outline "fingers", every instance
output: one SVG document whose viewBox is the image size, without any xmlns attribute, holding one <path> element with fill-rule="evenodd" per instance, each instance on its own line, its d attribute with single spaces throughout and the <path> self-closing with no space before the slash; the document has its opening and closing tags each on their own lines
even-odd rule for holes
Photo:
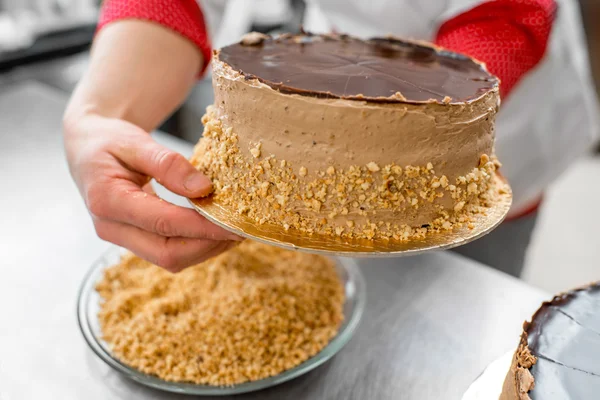
<svg viewBox="0 0 600 400">
<path fill-rule="evenodd" d="M 151 183 L 152 182 L 149 182 L 143 186 L 142 189 L 144 192 L 150 194 L 148 195 L 152 195 L 156 196 L 156 193 Z"/>
<path fill-rule="evenodd" d="M 200 197 L 211 192 L 211 182 L 200 173 L 182 156 L 159 145 L 144 131 L 138 127 L 116 119 L 97 118 L 78 133 L 79 140 L 70 139 L 70 167 L 79 188 L 93 217 L 97 233 L 101 238 L 130 249 L 138 255 L 173 272 L 216 255 L 232 246 L 232 241 L 242 239 L 212 224 L 193 210 L 177 206 L 162 200 L 154 194 L 147 182 L 149 176 L 153 176 L 170 190 L 186 197 Z"/>
<path fill-rule="evenodd" d="M 144 139 L 140 140 L 135 143 L 125 143 L 116 150 L 115 156 L 136 171 L 146 174 L 153 177 L 165 187 L 173 192 L 185 197 L 192 198 L 202 197 L 206 196 L 212 192 L 212 184 L 209 178 L 194 168 L 188 160 L 180 154 L 170 150 L 156 143 L 151 137 L 146 135 Z"/>
<path fill-rule="evenodd" d="M 98 193 L 92 192 L 88 195 L 92 201 L 88 201 L 88 205 L 93 215 L 97 218 L 128 224 L 158 235 L 168 237 L 182 237 L 213 240 L 242 240 L 238 236 L 209 222 L 194 210 L 174 205 L 142 190 L 130 181 L 122 179 L 113 181 L 108 185 L 98 188 Z"/>
<path fill-rule="evenodd" d="M 94 220 L 97 235 L 102 239 L 126 248 L 142 258 L 171 272 L 178 272 L 185 268 L 199 263 L 215 256 L 235 246 L 236 242 L 224 241 L 217 241 L 176 237 L 166 238 L 123 223 L 104 220 Z"/>
</svg>

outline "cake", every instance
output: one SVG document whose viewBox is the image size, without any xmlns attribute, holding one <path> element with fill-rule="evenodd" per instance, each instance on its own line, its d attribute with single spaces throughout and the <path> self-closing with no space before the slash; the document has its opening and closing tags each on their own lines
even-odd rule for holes
<svg viewBox="0 0 600 400">
<path fill-rule="evenodd" d="M 204 131 L 191 162 L 214 181 L 214 200 L 259 224 L 274 224 L 286 230 L 353 238 L 410 240 L 465 225 L 472 229 L 473 215 L 483 215 L 503 186 L 498 184 L 496 173 L 499 162 L 494 158 L 495 118 L 499 104 L 498 79 L 490 74 L 482 64 L 468 57 L 427 44 L 389 37 L 364 40 L 344 35 L 286 34 L 274 37 L 251 32 L 239 42 L 214 52 L 212 63 L 213 73 L 214 103 L 203 118 Z"/>
<path fill-rule="evenodd" d="M 533 316 L 531 322 L 525 322 L 518 347 L 514 355 L 510 369 L 505 379 L 500 400 L 558 400 L 569 399 L 578 400 L 599 399 L 600 392 L 600 282 L 584 288 L 580 288 L 554 297 L 551 301 L 543 303 Z"/>
</svg>

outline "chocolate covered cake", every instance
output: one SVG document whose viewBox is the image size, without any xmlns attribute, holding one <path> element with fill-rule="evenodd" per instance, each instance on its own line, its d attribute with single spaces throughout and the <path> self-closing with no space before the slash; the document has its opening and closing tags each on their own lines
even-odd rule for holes
<svg viewBox="0 0 600 400">
<path fill-rule="evenodd" d="M 260 224 L 269 223 L 306 233 L 315 233 L 355 238 L 390 238 L 408 240 L 465 225 L 470 227 L 473 215 L 484 213 L 504 185 L 498 185 L 495 172 L 498 164 L 493 155 L 495 118 L 499 103 L 498 80 L 479 63 L 470 58 L 425 44 L 390 38 L 363 40 L 343 35 L 285 35 L 274 37 L 251 33 L 240 42 L 215 51 L 213 59 L 213 81 L 215 101 L 204 117 L 205 132 L 191 161 L 214 181 L 215 199 Z"/>
<path fill-rule="evenodd" d="M 549 302 L 545 302 L 533 316 L 531 322 L 525 323 L 519 346 L 513 358 L 512 364 L 504 383 L 501 400 L 590 400 L 600 398 L 600 283 L 556 296 Z"/>
</svg>

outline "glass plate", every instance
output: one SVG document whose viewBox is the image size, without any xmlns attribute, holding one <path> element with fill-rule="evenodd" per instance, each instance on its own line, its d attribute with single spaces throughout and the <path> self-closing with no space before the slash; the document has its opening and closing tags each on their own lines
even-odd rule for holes
<svg viewBox="0 0 600 400">
<path fill-rule="evenodd" d="M 366 290 L 363 275 L 356 263 L 350 259 L 336 259 L 336 265 L 337 271 L 344 284 L 346 298 L 343 310 L 344 314 L 344 321 L 338 333 L 322 351 L 299 365 L 276 376 L 232 386 L 223 387 L 185 383 L 168 382 L 154 376 L 143 373 L 124 364 L 113 356 L 108 345 L 101 338 L 101 330 L 97 316 L 99 309 L 100 296 L 95 289 L 95 285 L 101 278 L 104 270 L 108 267 L 118 263 L 124 250 L 117 247 L 113 247 L 94 263 L 85 277 L 79 292 L 77 312 L 79 326 L 86 341 L 95 354 L 106 363 L 117 371 L 145 386 L 170 392 L 197 395 L 226 395 L 237 394 L 255 391 L 280 384 L 304 374 L 324 363 L 336 354 L 349 341 L 357 327 L 365 307 L 366 299 Z"/>
</svg>

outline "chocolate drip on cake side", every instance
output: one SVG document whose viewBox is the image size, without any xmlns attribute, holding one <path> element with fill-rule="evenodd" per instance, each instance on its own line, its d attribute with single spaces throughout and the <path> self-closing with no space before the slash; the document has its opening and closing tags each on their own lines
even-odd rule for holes
<svg viewBox="0 0 600 400">
<path fill-rule="evenodd" d="M 528 393 L 532 400 L 573 399 L 596 399 L 600 397 L 600 350 L 600 284 L 596 283 L 590 286 L 574 290 L 554 297 L 552 301 L 544 303 L 534 315 L 531 322 L 525 326 L 528 348 L 538 360 L 530 369 L 535 381 L 535 387 Z"/>
<path fill-rule="evenodd" d="M 493 76 L 480 64 L 468 57 L 427 45 L 393 38 L 377 38 L 363 40 L 344 35 L 313 35 L 309 34 L 289 35 L 274 37 L 258 35 L 221 49 L 218 58 L 249 79 L 255 79 L 283 93 L 324 98 L 335 98 L 384 102 L 397 102 L 420 103 L 430 102 L 447 103 L 460 103 L 473 101 L 498 88 L 498 79 Z"/>
</svg>

